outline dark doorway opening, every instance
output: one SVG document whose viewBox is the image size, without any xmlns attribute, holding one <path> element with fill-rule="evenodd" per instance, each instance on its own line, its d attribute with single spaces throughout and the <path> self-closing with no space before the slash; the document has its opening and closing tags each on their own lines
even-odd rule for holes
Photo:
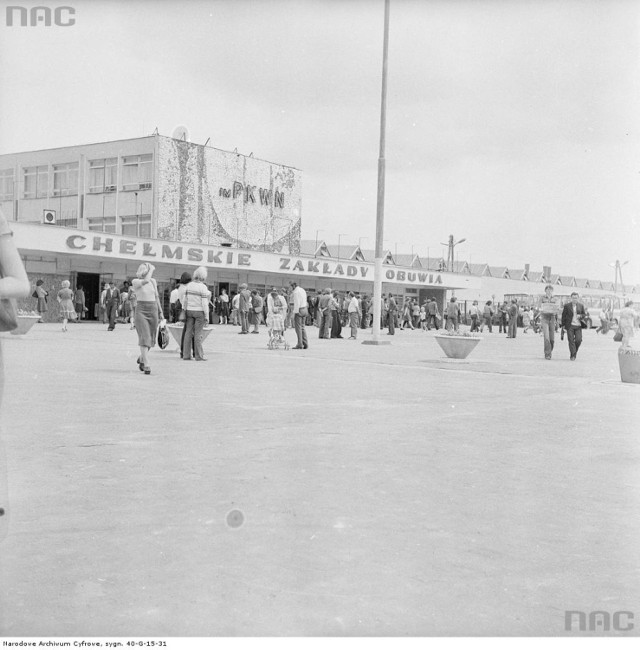
<svg viewBox="0 0 640 650">
<path fill-rule="evenodd" d="M 77 272 L 76 287 L 82 287 L 85 294 L 85 304 L 88 310 L 83 317 L 87 320 L 97 320 L 97 310 L 96 306 L 99 302 L 100 294 L 100 275 L 93 273 L 83 273 Z"/>
</svg>

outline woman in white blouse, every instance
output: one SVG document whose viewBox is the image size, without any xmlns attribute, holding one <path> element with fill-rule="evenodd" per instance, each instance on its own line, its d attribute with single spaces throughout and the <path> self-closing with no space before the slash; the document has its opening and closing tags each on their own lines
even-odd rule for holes
<svg viewBox="0 0 640 650">
<path fill-rule="evenodd" d="M 182 351 L 183 360 L 191 360 L 192 341 L 195 342 L 195 360 L 200 361 L 206 361 L 203 351 L 202 336 L 203 329 L 208 322 L 210 292 L 204 283 L 207 277 L 207 269 L 199 266 L 194 273 L 192 281 L 184 288 L 184 300 L 182 300 L 182 306 L 186 313 L 185 326 L 185 333 Z"/>
<path fill-rule="evenodd" d="M 158 293 L 156 281 L 152 276 L 155 267 L 151 264 L 145 262 L 140 265 L 136 273 L 137 277 L 133 279 L 132 284 L 137 300 L 135 315 L 135 326 L 138 336 L 138 342 L 141 354 L 137 361 L 140 369 L 147 375 L 151 373 L 148 360 L 148 351 L 155 345 L 159 320 L 164 320 Z"/>
</svg>

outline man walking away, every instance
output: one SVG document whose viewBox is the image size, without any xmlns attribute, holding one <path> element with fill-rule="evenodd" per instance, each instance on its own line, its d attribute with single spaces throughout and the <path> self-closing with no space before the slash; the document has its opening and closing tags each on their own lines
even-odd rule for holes
<svg viewBox="0 0 640 650">
<path fill-rule="evenodd" d="M 439 315 L 437 303 L 435 297 L 432 297 L 427 305 L 427 329 L 430 330 L 432 324 L 437 331 L 439 328 L 438 321 Z"/>
<path fill-rule="evenodd" d="M 247 284 L 243 283 L 240 287 L 238 310 L 240 319 L 241 331 L 239 334 L 249 334 L 248 323 L 248 317 L 251 306 L 251 295 L 247 288 Z"/>
</svg>

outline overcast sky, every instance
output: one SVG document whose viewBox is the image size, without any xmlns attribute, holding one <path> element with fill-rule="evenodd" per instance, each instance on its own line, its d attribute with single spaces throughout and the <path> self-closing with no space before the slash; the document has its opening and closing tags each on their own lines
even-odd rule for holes
<svg viewBox="0 0 640 650">
<path fill-rule="evenodd" d="M 440 257 L 449 234 L 468 240 L 457 247 L 459 258 L 514 268 L 552 266 L 553 272 L 613 281 L 612 261 L 625 260 L 624 281 L 640 283 L 640 80 L 639 69 L 640 3 L 635 0 L 578 1 L 391 0 L 386 160 L 385 248 Z M 0 49 L 0 154 L 149 135 L 155 128 L 169 136 L 179 124 L 187 127 L 192 141 L 239 152 L 303 170 L 303 237 L 348 242 L 374 247 L 384 0 L 213 1 L 111 0 L 17 3 L 23 6 L 68 4 L 77 10 L 73 27 L 6 27 L 3 3 Z"/>
</svg>

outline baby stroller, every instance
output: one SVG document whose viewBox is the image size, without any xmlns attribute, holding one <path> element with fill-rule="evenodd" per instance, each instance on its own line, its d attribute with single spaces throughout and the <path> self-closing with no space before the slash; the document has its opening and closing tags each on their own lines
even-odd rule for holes
<svg viewBox="0 0 640 650">
<path fill-rule="evenodd" d="M 283 348 L 288 351 L 290 347 L 285 338 L 285 332 L 284 309 L 280 304 L 274 305 L 273 310 L 268 312 L 267 319 L 267 323 L 269 338 L 267 345 L 268 349 L 278 349 Z"/>
</svg>

